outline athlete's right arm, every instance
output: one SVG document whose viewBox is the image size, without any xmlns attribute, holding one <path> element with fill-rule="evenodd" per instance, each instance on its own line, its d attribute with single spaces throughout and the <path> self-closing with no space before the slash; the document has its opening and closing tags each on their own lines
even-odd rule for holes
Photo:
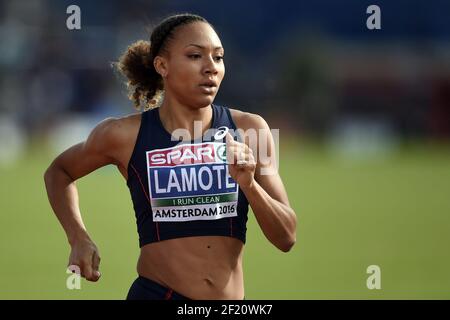
<svg viewBox="0 0 450 320">
<path fill-rule="evenodd" d="M 53 210 L 64 230 L 67 236 L 71 249 L 68 265 L 78 265 L 82 276 L 91 281 L 97 281 L 100 277 L 99 269 L 100 257 L 99 252 L 95 244 L 91 239 L 82 220 L 79 206 L 78 193 L 75 181 L 80 178 L 99 168 L 109 164 L 118 164 L 117 150 L 120 150 L 124 139 L 121 131 L 120 119 L 109 118 L 98 124 L 89 135 L 87 140 L 71 147 L 55 158 L 44 174 L 44 180 L 49 200 Z"/>
</svg>

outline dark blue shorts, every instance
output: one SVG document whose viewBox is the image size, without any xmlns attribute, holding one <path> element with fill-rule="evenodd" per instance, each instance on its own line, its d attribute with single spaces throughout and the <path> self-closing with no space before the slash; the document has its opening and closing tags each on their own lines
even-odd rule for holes
<svg viewBox="0 0 450 320">
<path fill-rule="evenodd" d="M 167 288 L 156 282 L 144 277 L 140 276 L 133 282 L 130 288 L 126 299 L 129 300 L 190 300 L 190 299 L 176 292 L 169 288 Z"/>
</svg>

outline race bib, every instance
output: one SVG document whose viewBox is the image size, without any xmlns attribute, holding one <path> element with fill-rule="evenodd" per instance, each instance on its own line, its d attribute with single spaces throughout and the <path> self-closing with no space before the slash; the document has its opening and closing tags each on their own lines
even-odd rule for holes
<svg viewBox="0 0 450 320">
<path fill-rule="evenodd" d="M 221 142 L 206 142 L 193 144 L 183 144 L 169 148 L 152 150 L 146 153 L 149 186 L 153 218 L 153 221 L 162 222 L 178 222 L 198 220 L 214 220 L 229 217 L 237 216 L 238 185 L 229 174 L 226 159 L 226 144 Z"/>
</svg>

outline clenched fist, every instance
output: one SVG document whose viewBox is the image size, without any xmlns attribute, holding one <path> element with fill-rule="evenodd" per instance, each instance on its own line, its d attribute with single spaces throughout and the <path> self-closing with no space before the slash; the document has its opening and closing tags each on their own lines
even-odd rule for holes
<svg viewBox="0 0 450 320">
<path fill-rule="evenodd" d="M 230 176 L 238 183 L 241 188 L 249 187 L 253 184 L 256 167 L 256 162 L 254 158 L 252 149 L 245 144 L 234 140 L 230 133 L 227 133 L 226 136 L 227 153 L 227 158 Z"/>
<path fill-rule="evenodd" d="M 81 276 L 85 278 L 86 280 L 95 282 L 98 281 L 101 275 L 99 271 L 100 257 L 98 249 L 92 240 L 86 238 L 75 241 L 71 245 L 71 251 L 69 259 L 69 266 L 74 265 L 78 266 L 81 272 Z"/>
</svg>

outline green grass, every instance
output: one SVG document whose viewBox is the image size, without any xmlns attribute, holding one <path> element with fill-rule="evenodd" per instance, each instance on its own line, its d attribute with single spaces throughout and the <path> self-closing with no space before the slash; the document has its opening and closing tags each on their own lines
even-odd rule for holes
<svg viewBox="0 0 450 320">
<path fill-rule="evenodd" d="M 287 188 L 291 203 L 298 215 L 297 243 L 288 254 L 280 252 L 265 239 L 252 214 L 250 214 L 244 262 L 246 294 L 247 299 L 373 299 L 450 298 L 450 195 L 450 153 L 447 146 L 436 148 L 414 147 L 397 152 L 390 158 L 377 162 L 345 163 L 334 159 L 322 149 L 291 144 L 282 147 L 280 172 Z M 138 240 L 130 196 L 123 180 L 113 167 L 103 168 L 82 179 L 78 183 L 83 217 L 90 233 L 100 249 L 102 260 L 102 279 L 96 284 L 82 280 L 82 290 L 66 290 L 66 267 L 69 251 L 65 236 L 48 203 L 42 176 L 51 158 L 46 154 L 33 151 L 13 167 L 0 168 L 0 227 L 0 299 L 123 299 L 136 275 L 135 267 L 139 251 Z M 366 286 L 367 267 L 374 264 L 381 267 L 381 290 L 368 290 Z"/>
</svg>

